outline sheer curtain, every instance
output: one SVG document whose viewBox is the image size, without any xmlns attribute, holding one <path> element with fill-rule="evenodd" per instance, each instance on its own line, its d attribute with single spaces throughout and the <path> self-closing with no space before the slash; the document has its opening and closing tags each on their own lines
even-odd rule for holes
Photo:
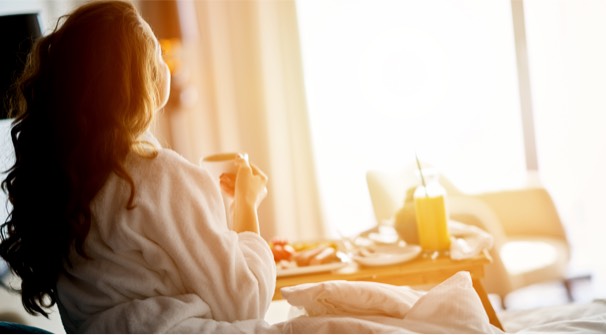
<svg viewBox="0 0 606 335">
<path fill-rule="evenodd" d="M 570 239 L 574 247 L 573 260 L 579 267 L 597 269 L 593 279 L 595 293 L 606 295 L 606 264 L 601 256 L 606 250 L 603 240 L 606 231 L 604 205 L 604 190 L 606 186 L 606 138 L 604 128 L 606 121 L 606 35 L 606 2 L 598 0 L 556 0 L 534 0 L 525 2 L 529 53 L 529 63 L 536 117 L 537 143 L 541 179 L 550 189 L 566 224 Z"/>
<path fill-rule="evenodd" d="M 270 176 L 268 197 L 261 206 L 259 215 L 262 223 L 262 235 L 268 239 L 277 235 L 295 239 L 317 238 L 324 235 L 313 160 L 302 75 L 296 10 L 294 0 L 266 1 L 213 1 L 170 0 L 176 3 L 183 33 L 183 70 L 178 79 L 186 89 L 179 98 L 182 103 L 178 105 L 171 104 L 158 116 L 154 131 L 163 144 L 174 149 L 196 164 L 205 155 L 221 151 L 240 151 L 249 153 L 251 160 Z M 0 13 L 7 14 L 29 11 L 40 11 L 43 30 L 53 29 L 58 18 L 86 0 L 23 0 L 19 1 L 0 1 Z M 133 0 L 142 11 L 158 4 L 157 1 Z"/>
<path fill-rule="evenodd" d="M 294 1 L 280 1 L 178 1 L 180 14 L 188 22 L 197 22 L 195 32 L 184 38 L 184 56 L 187 67 L 187 85 L 196 89 L 195 99 L 189 98 L 178 108 L 168 108 L 160 117 L 156 130 L 161 140 L 193 162 L 198 162 L 202 156 L 217 152 L 237 151 L 248 153 L 251 160 L 269 175 L 268 196 L 259 211 L 262 234 L 267 240 L 276 235 L 294 239 L 320 238 L 324 233 L 316 185 L 303 85 L 296 13 Z"/>
</svg>

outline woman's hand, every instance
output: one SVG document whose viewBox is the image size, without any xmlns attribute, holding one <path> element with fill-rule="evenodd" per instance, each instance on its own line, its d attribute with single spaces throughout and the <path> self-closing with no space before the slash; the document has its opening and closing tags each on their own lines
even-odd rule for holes
<svg viewBox="0 0 606 335">
<path fill-rule="evenodd" d="M 244 157 L 240 156 L 235 161 L 238 167 L 236 175 L 232 174 L 224 174 L 220 176 L 220 184 L 223 191 L 234 198 L 233 209 L 234 220 L 232 229 L 238 232 L 247 231 L 259 232 L 257 210 L 260 204 L 265 198 L 267 194 L 267 184 L 268 178 L 260 169 L 253 164 L 250 164 Z"/>
<path fill-rule="evenodd" d="M 235 163 L 237 166 L 237 174 L 229 173 L 225 173 L 220 176 L 220 181 L 221 189 L 227 194 L 232 197 L 237 197 L 247 202 L 253 204 L 257 209 L 260 204 L 267 194 L 267 189 L 266 187 L 268 179 L 266 175 L 255 165 L 248 162 L 243 156 L 240 156 L 235 159 Z"/>
</svg>

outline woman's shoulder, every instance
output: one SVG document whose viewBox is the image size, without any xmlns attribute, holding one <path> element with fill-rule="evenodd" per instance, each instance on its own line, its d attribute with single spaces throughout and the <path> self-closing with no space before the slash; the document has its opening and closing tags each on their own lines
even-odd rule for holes
<svg viewBox="0 0 606 335">
<path fill-rule="evenodd" d="M 167 178 L 173 178 L 181 176 L 187 176 L 205 179 L 210 177 L 206 171 L 191 162 L 178 153 L 172 150 L 163 148 L 157 148 L 154 155 L 148 155 L 132 154 L 127 164 L 129 168 L 135 175 L 139 175 L 156 180 Z"/>
<path fill-rule="evenodd" d="M 174 150 L 163 148 L 151 133 L 145 133 L 140 137 L 141 143 L 151 144 L 147 149 L 142 152 L 132 151 L 127 158 L 125 165 L 135 184 L 136 188 L 144 193 L 160 190 L 164 193 L 178 193 L 180 197 L 192 193 L 206 192 L 216 189 L 216 194 L 220 193 L 218 183 L 214 183 L 210 174 L 199 166 L 193 163 Z"/>
<path fill-rule="evenodd" d="M 165 168 L 178 167 L 189 169 L 195 168 L 195 166 L 178 153 L 172 150 L 164 148 L 160 143 L 160 142 L 149 130 L 140 135 L 135 145 L 136 145 L 127 157 L 126 162 L 126 166 L 133 172 L 140 172 L 136 170 L 148 171 L 152 172 L 156 170 L 161 170 Z"/>
<path fill-rule="evenodd" d="M 219 184 L 213 181 L 209 173 L 186 159 L 176 152 L 169 149 L 158 149 L 155 157 L 147 157 L 134 154 L 129 157 L 126 167 L 128 172 L 133 180 L 136 190 L 136 202 L 137 206 L 148 204 L 153 207 L 170 199 L 170 203 L 185 203 L 206 201 L 214 206 L 221 203 Z M 123 185 L 122 187 L 128 187 L 122 179 L 114 176 L 113 180 Z"/>
</svg>

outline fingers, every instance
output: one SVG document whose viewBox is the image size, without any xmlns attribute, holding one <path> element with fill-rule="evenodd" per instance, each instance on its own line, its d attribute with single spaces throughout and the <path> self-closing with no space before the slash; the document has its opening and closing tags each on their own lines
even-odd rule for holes
<svg viewBox="0 0 606 335">
<path fill-rule="evenodd" d="M 256 209 L 267 194 L 267 176 L 256 166 L 248 161 L 247 157 L 243 155 L 239 155 L 235 160 L 237 167 L 237 172 L 233 181 L 233 198 L 239 199 L 235 201 L 251 204 Z M 225 180 L 225 187 L 228 187 L 232 181 Z"/>
<path fill-rule="evenodd" d="M 238 169 L 242 168 L 243 166 L 246 167 L 250 167 L 250 165 L 248 159 L 248 155 L 246 154 L 238 154 L 238 155 L 235 159 L 236 167 L 237 165 Z"/>
<path fill-rule="evenodd" d="M 267 175 L 254 164 L 252 163 L 250 163 L 250 164 L 253 174 L 259 176 L 263 181 L 267 182 L 268 178 Z"/>
<path fill-rule="evenodd" d="M 236 159 L 236 164 L 238 164 L 240 170 L 243 166 L 248 169 L 249 167 L 252 171 L 252 175 L 259 176 L 262 180 L 266 182 L 268 179 L 267 175 L 260 169 L 254 164 L 249 162 L 248 159 L 248 155 L 246 154 L 239 154 L 239 155 Z"/>
<path fill-rule="evenodd" d="M 225 173 L 220 175 L 220 185 L 222 190 L 226 193 L 231 196 L 234 196 L 235 192 L 235 185 L 236 175 L 232 173 Z"/>
<path fill-rule="evenodd" d="M 263 198 L 267 192 L 266 187 L 268 177 L 264 172 L 255 165 L 249 162 L 247 154 L 243 153 L 236 156 L 234 160 L 236 171 L 229 173 L 224 173 L 219 176 L 219 182 L 220 188 L 223 193 L 232 197 L 236 197 L 236 193 L 241 192 L 255 194 L 254 197 Z M 241 191 L 237 191 L 238 188 Z"/>
</svg>

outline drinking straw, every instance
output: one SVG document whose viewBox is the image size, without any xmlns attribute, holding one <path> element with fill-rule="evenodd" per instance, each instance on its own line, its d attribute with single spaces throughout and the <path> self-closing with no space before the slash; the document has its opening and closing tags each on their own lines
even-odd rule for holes
<svg viewBox="0 0 606 335">
<path fill-rule="evenodd" d="M 415 153 L 416 162 L 418 167 L 421 179 L 422 185 L 423 185 L 425 190 L 426 196 L 428 196 L 426 182 L 423 173 L 421 165 L 417 154 Z"/>
</svg>

